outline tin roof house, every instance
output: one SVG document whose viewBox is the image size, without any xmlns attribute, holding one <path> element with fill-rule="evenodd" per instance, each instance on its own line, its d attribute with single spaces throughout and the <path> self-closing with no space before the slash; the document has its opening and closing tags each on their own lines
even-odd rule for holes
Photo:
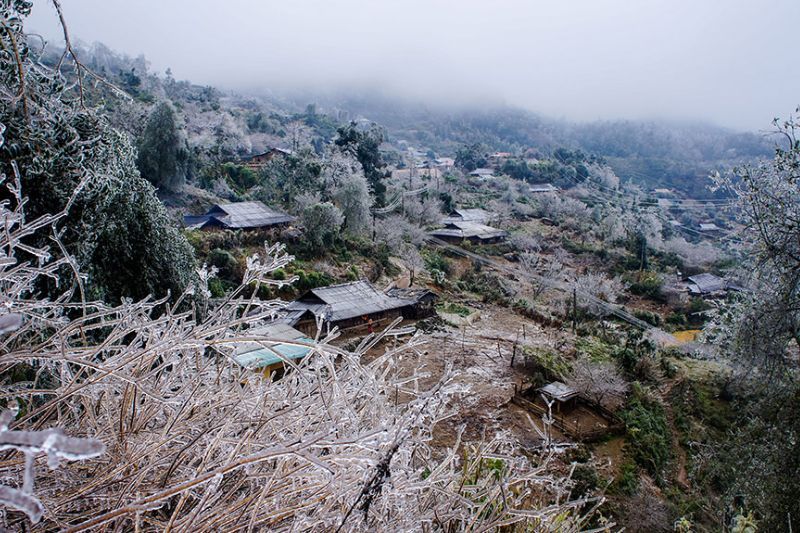
<svg viewBox="0 0 800 533">
<path fill-rule="evenodd" d="M 276 147 L 272 147 L 264 152 L 248 157 L 243 160 L 243 165 L 253 170 L 258 170 L 264 168 L 269 162 L 277 157 L 284 157 L 294 154 L 291 150 Z"/>
<path fill-rule="evenodd" d="M 529 190 L 530 193 L 535 194 L 551 193 L 555 193 L 560 190 L 551 183 L 541 183 L 539 184 L 534 184 L 530 185 Z"/>
<path fill-rule="evenodd" d="M 470 172 L 469 171 L 469 176 L 477 177 L 483 180 L 494 178 L 494 170 L 487 168 L 478 168 Z"/>
<path fill-rule="evenodd" d="M 453 210 L 452 210 L 448 216 L 442 220 L 443 225 L 450 222 L 470 222 L 482 224 L 485 224 L 497 218 L 496 214 L 490 212 L 480 208 L 458 208 Z"/>
<path fill-rule="evenodd" d="M 289 215 L 270 208 L 258 201 L 249 201 L 214 205 L 205 215 L 184 217 L 184 225 L 189 229 L 211 230 L 216 229 L 241 229 L 248 230 L 280 227 L 288 225 L 294 221 L 295 217 Z"/>
<path fill-rule="evenodd" d="M 687 286 L 688 290 L 691 295 L 702 296 L 707 296 L 726 291 L 729 288 L 727 280 L 710 273 L 703 273 L 686 278 Z"/>
<path fill-rule="evenodd" d="M 352 282 L 311 289 L 287 306 L 287 314 L 285 320 L 288 324 L 309 335 L 315 335 L 317 328 L 317 317 L 321 318 L 324 327 L 329 328 L 337 326 L 342 330 L 365 327 L 371 331 L 398 317 L 410 317 L 421 300 L 413 294 L 394 295 L 381 292 L 366 280 Z"/>
<path fill-rule="evenodd" d="M 460 243 L 466 240 L 474 243 L 485 244 L 490 244 L 504 241 L 508 235 L 506 231 L 482 224 L 474 222 L 451 221 L 446 223 L 443 228 L 437 229 L 429 232 L 430 236 L 452 243 Z"/>
</svg>

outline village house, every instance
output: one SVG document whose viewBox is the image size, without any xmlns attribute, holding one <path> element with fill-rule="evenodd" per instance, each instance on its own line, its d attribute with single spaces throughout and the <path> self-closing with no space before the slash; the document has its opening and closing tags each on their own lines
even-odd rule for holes
<svg viewBox="0 0 800 533">
<path fill-rule="evenodd" d="M 444 228 L 434 230 L 429 232 L 430 236 L 437 238 L 449 243 L 458 244 L 466 240 L 478 244 L 490 244 L 502 242 L 507 238 L 508 232 L 489 226 L 475 222 L 455 221 L 456 220 L 445 223 Z"/>
<path fill-rule="evenodd" d="M 551 183 L 543 183 L 541 184 L 532 184 L 529 188 L 529 192 L 533 194 L 554 193 L 558 192 L 559 189 Z"/>
<path fill-rule="evenodd" d="M 689 295 L 707 297 L 720 296 L 724 295 L 729 288 L 729 283 L 725 279 L 710 273 L 704 273 L 687 277 L 685 281 Z"/>
<path fill-rule="evenodd" d="M 242 163 L 244 166 L 252 170 L 259 170 L 263 168 L 272 160 L 277 157 L 284 157 L 294 153 L 290 150 L 275 147 L 271 147 L 267 151 L 249 157 L 244 159 Z"/>
<path fill-rule="evenodd" d="M 284 323 L 278 322 L 273 322 L 266 325 L 245 330 L 243 336 L 256 339 L 261 338 L 265 340 L 261 341 L 256 340 L 237 343 L 234 348 L 233 358 L 236 363 L 247 369 L 257 371 L 268 377 L 274 372 L 280 376 L 285 370 L 287 361 L 297 363 L 310 353 L 312 349 L 308 344 L 313 344 L 313 340 L 301 332 Z"/>
<path fill-rule="evenodd" d="M 722 228 L 713 223 L 700 223 L 698 226 L 698 231 L 704 234 L 709 235 L 714 235 L 718 234 L 722 232 Z"/>
<path fill-rule="evenodd" d="M 442 224 L 446 224 L 452 222 L 472 222 L 480 224 L 485 224 L 497 218 L 496 214 L 490 212 L 480 208 L 459 208 L 452 210 L 446 218 L 442 219 Z"/>
<path fill-rule="evenodd" d="M 310 336 L 316 335 L 317 327 L 317 317 L 319 317 L 325 332 L 336 326 L 343 330 L 362 328 L 372 332 L 398 317 L 419 318 L 429 306 L 432 310 L 430 291 L 410 292 L 395 292 L 403 296 L 396 296 L 378 291 L 367 279 L 352 282 L 311 289 L 287 306 L 285 322 Z"/>
<path fill-rule="evenodd" d="M 485 180 L 494 178 L 494 170 L 487 168 L 477 168 L 469 173 L 469 176 L 476 177 L 480 178 L 481 180 Z"/>
<path fill-rule="evenodd" d="M 187 229 L 195 229 L 208 230 L 227 229 L 236 230 L 271 229 L 285 227 L 291 224 L 296 218 L 270 208 L 258 201 L 248 201 L 235 203 L 217 204 L 211 207 L 206 214 L 194 216 L 190 215 L 184 216 L 184 224 Z"/>
<path fill-rule="evenodd" d="M 496 167 L 502 166 L 508 159 L 512 157 L 513 154 L 509 152 L 499 152 L 499 151 L 489 155 L 488 159 L 490 164 Z"/>
<path fill-rule="evenodd" d="M 445 157 L 441 157 L 434 160 L 434 166 L 443 172 L 448 172 L 452 170 L 455 165 L 455 161 L 453 158 Z"/>
</svg>

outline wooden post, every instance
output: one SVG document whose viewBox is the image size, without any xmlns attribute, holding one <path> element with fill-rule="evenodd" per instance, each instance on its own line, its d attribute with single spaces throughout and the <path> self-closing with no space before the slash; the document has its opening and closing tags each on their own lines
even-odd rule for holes
<svg viewBox="0 0 800 533">
<path fill-rule="evenodd" d="M 515 342 L 512 349 L 511 365 L 510 363 L 511 368 L 513 368 L 516 354 L 517 349 L 517 345 Z M 516 384 L 515 387 L 516 389 Z"/>
</svg>

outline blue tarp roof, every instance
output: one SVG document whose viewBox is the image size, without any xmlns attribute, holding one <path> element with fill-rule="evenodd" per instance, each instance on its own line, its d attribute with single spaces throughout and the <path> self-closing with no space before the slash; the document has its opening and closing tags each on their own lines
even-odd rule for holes
<svg viewBox="0 0 800 533">
<path fill-rule="evenodd" d="M 253 369 L 262 368 L 283 361 L 275 352 L 287 359 L 294 360 L 304 358 L 311 350 L 311 348 L 292 345 L 282 344 L 275 344 L 268 348 L 263 348 L 240 354 L 234 357 L 235 361 L 242 366 L 249 369 Z M 303 342 L 313 343 L 312 339 L 304 337 L 296 340 Z"/>
<path fill-rule="evenodd" d="M 278 363 L 287 359 L 294 360 L 303 358 L 311 351 L 311 347 L 289 344 L 285 342 L 293 342 L 314 344 L 313 340 L 297 330 L 284 323 L 274 322 L 267 325 L 247 330 L 246 335 L 256 337 L 262 337 L 266 340 L 259 342 L 249 341 L 237 343 L 233 356 L 237 364 L 249 369 L 258 369 Z M 278 342 L 271 342 L 266 339 L 274 339 Z"/>
</svg>

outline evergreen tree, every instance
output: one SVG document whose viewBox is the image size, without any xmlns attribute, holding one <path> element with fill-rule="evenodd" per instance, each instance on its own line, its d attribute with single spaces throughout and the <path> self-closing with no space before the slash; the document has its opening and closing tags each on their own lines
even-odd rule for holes
<svg viewBox="0 0 800 533">
<path fill-rule="evenodd" d="M 156 105 L 150 114 L 138 144 L 139 153 L 137 161 L 137 165 L 142 175 L 157 187 L 166 190 L 177 190 L 185 181 L 188 156 L 188 152 L 185 141 L 178 128 L 176 114 L 172 105 L 165 100 Z"/>
<path fill-rule="evenodd" d="M 376 125 L 365 131 L 359 130 L 355 122 L 351 122 L 349 125 L 341 127 L 337 130 L 339 136 L 335 141 L 336 145 L 344 148 L 354 155 L 362 165 L 364 173 L 375 199 L 375 206 L 383 206 L 386 202 L 386 187 L 383 181 L 385 177 L 384 173 L 381 169 L 385 167 L 379 148 L 384 139 L 382 132 Z"/>
<path fill-rule="evenodd" d="M 13 37 L 20 52 L 19 61 L 11 54 L 0 54 L 0 75 L 5 86 L 14 89 L 0 94 L 0 131 L 6 140 L 0 147 L 0 172 L 8 181 L 19 179 L 22 195 L 27 198 L 26 215 L 30 220 L 46 214 L 65 214 L 55 223 L 64 251 L 75 259 L 77 268 L 89 276 L 84 286 L 86 298 L 102 298 L 113 303 L 122 297 L 163 296 L 168 290 L 175 294 L 183 289 L 194 275 L 194 260 L 190 245 L 170 221 L 152 186 L 140 176 L 135 164 L 136 152 L 127 136 L 115 130 L 94 110 L 84 105 L 74 85 L 59 73 L 46 70 L 27 46 L 21 23 L 31 8 L 26 2 L 0 5 L 0 16 L 12 22 L 2 37 L 4 47 L 9 48 Z M 62 249 L 43 237 L 33 237 L 25 244 L 35 247 L 49 246 L 53 254 L 60 255 Z M 64 266 L 62 283 L 75 281 L 72 269 Z M 62 293 L 64 288 L 42 286 L 42 290 Z M 0 193 L 6 200 L 13 192 L 3 186 Z M 91 88 L 84 84 L 83 92 Z"/>
</svg>

